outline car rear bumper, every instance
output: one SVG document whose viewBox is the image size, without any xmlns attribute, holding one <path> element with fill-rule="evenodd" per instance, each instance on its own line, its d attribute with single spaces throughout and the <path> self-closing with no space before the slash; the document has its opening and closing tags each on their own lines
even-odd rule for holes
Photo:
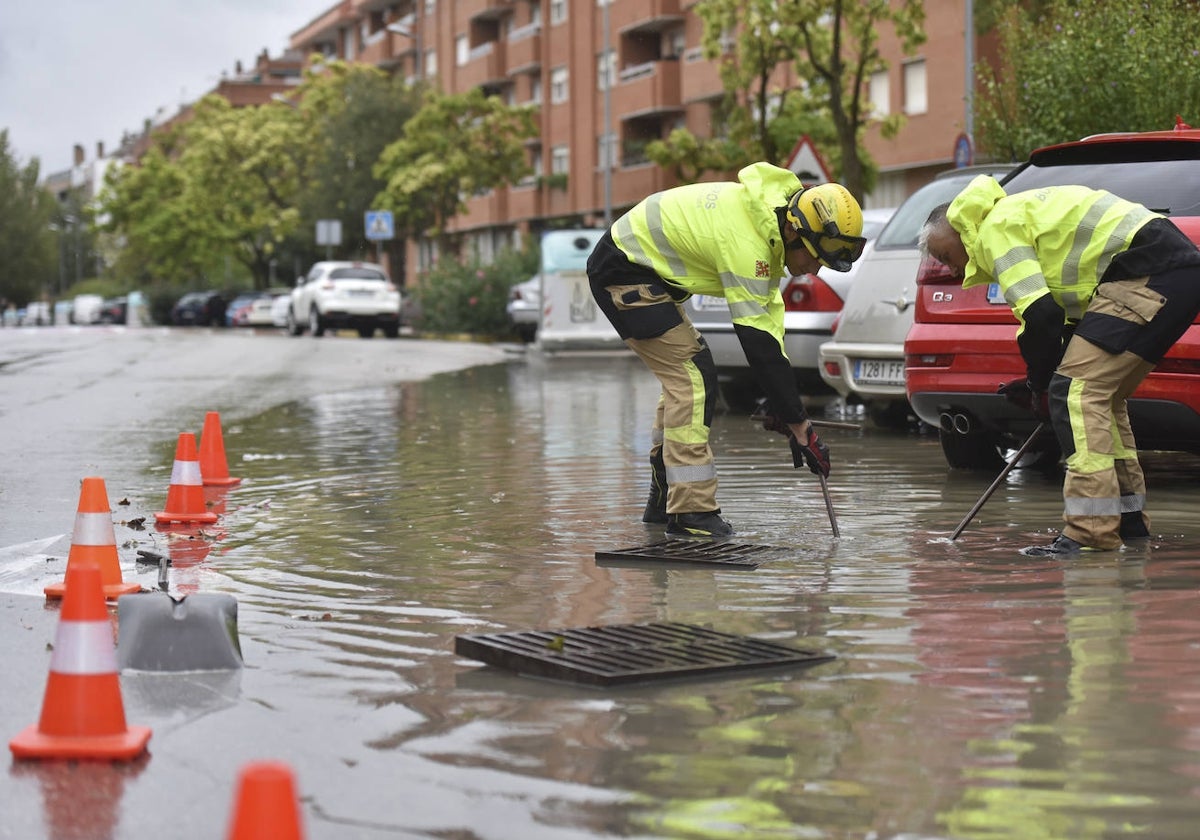
<svg viewBox="0 0 1200 840">
<path fill-rule="evenodd" d="M 865 400 L 906 400 L 906 391 L 904 381 L 904 345 L 893 345 L 862 343 L 846 343 L 833 340 L 821 345 L 819 353 L 819 370 L 823 380 L 844 397 L 856 395 Z M 876 363 L 868 371 L 860 362 Z M 834 365 L 838 371 L 836 375 L 829 369 Z"/>
</svg>

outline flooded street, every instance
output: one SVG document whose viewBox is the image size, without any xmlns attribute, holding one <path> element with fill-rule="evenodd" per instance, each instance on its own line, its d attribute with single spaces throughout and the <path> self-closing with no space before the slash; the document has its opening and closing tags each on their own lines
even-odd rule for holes
<svg viewBox="0 0 1200 840">
<path fill-rule="evenodd" d="M 152 452 L 123 453 L 109 434 L 82 475 L 107 473 L 123 569 L 151 589 L 158 570 L 132 564 L 138 548 L 169 554 L 172 593 L 221 592 L 236 596 L 244 670 L 211 675 L 122 675 L 127 720 L 153 728 L 149 757 L 130 767 L 14 762 L 0 782 L 0 837 L 212 838 L 224 833 L 238 767 L 251 759 L 278 758 L 293 767 L 309 838 L 1028 838 L 1195 837 L 1200 816 L 1200 458 L 1146 455 L 1151 544 L 1067 560 L 1023 557 L 1018 548 L 1051 540 L 1061 521 L 1061 478 L 1015 470 L 955 542 L 948 537 L 996 476 L 947 471 L 935 432 L 821 429 L 834 463 L 829 485 L 842 536 L 833 537 L 817 477 L 792 467 L 785 440 L 739 415 L 721 414 L 713 430 L 723 510 L 741 541 L 790 549 L 753 570 L 596 562 L 595 551 L 655 543 L 663 530 L 639 521 L 648 485 L 646 454 L 658 385 L 631 354 L 545 355 L 530 351 L 496 363 L 410 382 L 320 388 L 226 421 L 223 440 L 240 487 L 208 492 L 221 521 L 192 539 L 130 528 L 125 522 L 163 507 L 178 428 L 144 429 Z M 454 654 L 458 634 L 671 621 L 695 625 L 834 655 L 824 664 L 618 688 L 591 688 L 517 676 Z M 40 588 L 65 572 L 63 542 L 18 549 L 0 546 L 0 591 L 41 614 Z M 4 711 L 8 737 L 37 718 L 48 655 L 40 626 L 19 639 L 39 656 L 11 665 Z M 66 487 L 61 531 L 70 527 L 76 489 Z M 406 351 L 402 341 L 372 344 L 370 353 Z M 226 397 L 258 386 L 231 382 Z M 322 338 L 323 349 L 359 341 Z"/>
</svg>

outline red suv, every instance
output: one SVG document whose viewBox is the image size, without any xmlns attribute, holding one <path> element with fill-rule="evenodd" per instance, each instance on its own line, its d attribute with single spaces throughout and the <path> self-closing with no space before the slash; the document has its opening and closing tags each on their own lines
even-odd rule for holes
<svg viewBox="0 0 1200 840">
<path fill-rule="evenodd" d="M 1018 447 L 1035 429 L 1036 419 L 995 392 L 1000 384 L 1026 373 L 1015 339 L 1017 323 L 995 284 L 964 289 L 939 262 L 926 258 L 918 270 L 915 318 L 905 342 L 906 390 L 914 411 L 923 421 L 937 427 L 947 463 L 959 469 L 992 469 L 1000 464 L 1004 450 Z M 1200 242 L 1200 131 L 1180 122 L 1173 131 L 1105 134 L 1039 149 L 1000 182 L 1009 194 L 1053 185 L 1076 184 L 1103 189 L 1167 215 L 1195 242 Z M 1129 399 L 1130 420 L 1140 449 L 1200 452 L 1200 322 L 1192 326 Z M 1057 459 L 1057 442 L 1049 432 L 1031 447 Z"/>
</svg>

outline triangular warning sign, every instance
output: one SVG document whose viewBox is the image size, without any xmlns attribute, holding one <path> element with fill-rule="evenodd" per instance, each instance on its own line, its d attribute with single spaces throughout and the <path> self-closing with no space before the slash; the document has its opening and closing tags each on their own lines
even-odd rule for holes
<svg viewBox="0 0 1200 840">
<path fill-rule="evenodd" d="M 803 184 L 807 186 L 831 182 L 833 179 L 825 163 L 816 149 L 808 135 L 804 135 L 797 142 L 787 160 L 786 167 L 798 176 Z"/>
</svg>

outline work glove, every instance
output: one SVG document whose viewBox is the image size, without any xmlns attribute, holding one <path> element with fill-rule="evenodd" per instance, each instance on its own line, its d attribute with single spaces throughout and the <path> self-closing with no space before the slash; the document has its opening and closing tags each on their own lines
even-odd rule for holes
<svg viewBox="0 0 1200 840">
<path fill-rule="evenodd" d="M 1027 378 L 1020 378 L 1001 384 L 996 392 L 1004 396 L 1007 401 L 1020 408 L 1031 413 L 1040 421 L 1048 421 L 1050 417 L 1047 392 L 1033 389 Z"/>
<path fill-rule="evenodd" d="M 828 477 L 830 473 L 830 459 L 829 448 L 818 437 L 810 425 L 806 442 L 801 444 L 794 435 L 788 436 L 792 452 L 794 468 L 799 468 L 806 464 L 812 473 Z"/>
<path fill-rule="evenodd" d="M 762 398 L 757 402 L 756 407 L 750 418 L 752 420 L 761 422 L 764 429 L 786 436 L 791 437 L 791 432 L 788 426 L 772 411 L 768 398 Z"/>
</svg>

